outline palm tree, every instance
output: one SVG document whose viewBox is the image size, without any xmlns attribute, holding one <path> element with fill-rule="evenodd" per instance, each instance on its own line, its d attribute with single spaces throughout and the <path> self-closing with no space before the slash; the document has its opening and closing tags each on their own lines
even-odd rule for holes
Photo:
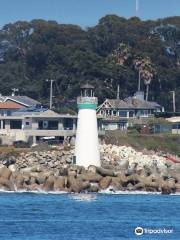
<svg viewBox="0 0 180 240">
<path fill-rule="evenodd" d="M 135 58 L 134 63 L 135 68 L 139 70 L 140 76 L 144 81 L 144 83 L 146 87 L 146 101 L 148 101 L 149 93 L 149 87 L 153 78 L 156 73 L 156 71 L 155 67 L 152 62 L 150 58 L 149 57 L 146 57 L 142 58 Z"/>
<path fill-rule="evenodd" d="M 121 42 L 118 46 L 117 49 L 116 48 L 108 58 L 113 62 L 116 64 L 121 65 L 121 66 L 125 64 L 130 57 L 132 56 L 131 51 L 131 47 L 130 47 L 125 44 Z"/>
</svg>

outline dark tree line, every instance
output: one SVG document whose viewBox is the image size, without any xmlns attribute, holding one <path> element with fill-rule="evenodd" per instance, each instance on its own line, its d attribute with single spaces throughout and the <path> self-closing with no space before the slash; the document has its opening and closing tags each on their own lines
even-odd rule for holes
<svg viewBox="0 0 180 240">
<path fill-rule="evenodd" d="M 158 21 L 143 21 L 135 17 L 127 19 L 113 15 L 109 15 L 102 18 L 96 26 L 85 30 L 75 25 L 69 25 L 59 24 L 55 21 L 35 20 L 28 22 L 19 21 L 13 24 L 7 24 L 0 31 L 0 93 L 4 95 L 11 93 L 11 89 L 15 87 L 19 89 L 19 93 L 27 95 L 39 100 L 46 104 L 48 102 L 49 86 L 45 80 L 51 78 L 56 80 L 54 87 L 55 91 L 54 93 L 55 97 L 54 101 L 56 108 L 67 106 L 73 107 L 81 84 L 88 82 L 96 86 L 96 94 L 101 102 L 106 98 L 115 98 L 118 84 L 120 85 L 120 95 L 122 99 L 132 94 L 137 90 L 138 82 L 138 75 L 140 70 L 142 79 L 141 86 L 142 90 L 146 91 L 149 100 L 157 101 L 163 105 L 168 110 L 172 110 L 172 97 L 170 91 L 175 90 L 177 110 L 180 111 L 180 17 L 175 17 L 156 20 Z"/>
</svg>

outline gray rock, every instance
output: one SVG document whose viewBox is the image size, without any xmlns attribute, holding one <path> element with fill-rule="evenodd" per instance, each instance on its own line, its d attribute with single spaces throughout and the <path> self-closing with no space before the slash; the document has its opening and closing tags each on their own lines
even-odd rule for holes
<svg viewBox="0 0 180 240">
<path fill-rule="evenodd" d="M 110 169 L 106 169 L 99 167 L 97 167 L 97 173 L 98 173 L 102 176 L 113 176 L 111 177 L 116 176 L 114 171 Z"/>
<path fill-rule="evenodd" d="M 92 185 L 91 183 L 91 186 L 89 188 L 89 192 L 98 192 L 99 191 L 99 187 L 96 185 Z"/>
<path fill-rule="evenodd" d="M 17 170 L 17 168 L 15 164 L 11 165 L 8 167 L 11 172 L 16 172 Z"/>
<path fill-rule="evenodd" d="M 107 177 L 103 177 L 99 182 L 99 187 L 102 189 L 106 189 L 110 186 L 112 179 L 110 176 L 105 176 Z"/>
<path fill-rule="evenodd" d="M 102 178 L 102 176 L 96 173 L 89 172 L 85 172 L 85 173 L 79 175 L 78 178 L 82 180 L 83 181 L 88 181 L 92 183 L 99 182 Z"/>
<path fill-rule="evenodd" d="M 60 176 L 56 178 L 54 182 L 54 190 L 57 191 L 63 191 L 65 188 L 65 178 L 62 176 Z"/>
<path fill-rule="evenodd" d="M 5 179 L 9 179 L 12 173 L 10 169 L 9 169 L 5 166 L 4 166 L 0 168 L 0 177 L 4 178 Z"/>
<path fill-rule="evenodd" d="M 54 186 L 55 178 L 52 176 L 51 176 L 47 178 L 46 181 L 43 186 L 43 189 L 48 192 L 49 191 L 53 191 L 54 190 Z"/>
</svg>

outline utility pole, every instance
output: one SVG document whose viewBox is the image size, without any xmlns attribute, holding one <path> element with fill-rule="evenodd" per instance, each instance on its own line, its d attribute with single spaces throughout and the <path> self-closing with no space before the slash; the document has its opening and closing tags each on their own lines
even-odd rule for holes
<svg viewBox="0 0 180 240">
<path fill-rule="evenodd" d="M 175 114 L 176 110 L 176 106 L 175 95 L 175 91 L 170 91 L 173 95 L 173 111 Z"/>
<path fill-rule="evenodd" d="M 49 104 L 49 108 L 52 109 L 53 99 L 53 82 L 56 80 L 49 79 L 51 80 L 48 79 L 45 81 L 50 82 L 50 98 L 49 102 L 50 100 Z"/>
<path fill-rule="evenodd" d="M 120 85 L 118 83 L 117 90 L 117 98 L 119 101 L 120 97 Z"/>
<path fill-rule="evenodd" d="M 140 91 L 141 85 L 141 72 L 139 68 L 139 72 L 138 83 L 138 91 Z"/>
</svg>

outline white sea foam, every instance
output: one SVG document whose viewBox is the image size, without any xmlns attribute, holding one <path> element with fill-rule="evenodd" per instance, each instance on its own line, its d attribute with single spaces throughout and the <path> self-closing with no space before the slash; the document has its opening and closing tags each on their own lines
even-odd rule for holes
<svg viewBox="0 0 180 240">
<path fill-rule="evenodd" d="M 70 195 L 72 199 L 73 199 L 77 201 L 84 201 L 91 202 L 96 200 L 97 195 L 89 193 L 84 193 L 86 194 L 82 193 L 78 193 L 80 194 L 72 194 Z"/>
<path fill-rule="evenodd" d="M 156 192 L 138 191 L 112 191 L 112 189 L 107 189 L 99 191 L 96 195 L 95 193 L 70 193 L 63 191 L 52 191 L 48 192 L 41 190 L 37 190 L 29 191 L 25 190 L 9 191 L 5 190 L 1 188 L 0 191 L 0 193 L 27 193 L 32 194 L 30 193 L 37 194 L 51 194 L 56 195 L 65 194 L 69 194 L 74 200 L 79 201 L 92 201 L 96 200 L 96 198 L 97 194 L 115 195 L 161 195 L 161 192 Z M 171 193 L 170 195 L 176 196 L 180 196 L 180 193 Z"/>
<path fill-rule="evenodd" d="M 100 194 L 108 194 L 123 195 L 132 195 L 132 194 L 136 195 L 143 194 L 141 195 L 152 194 L 150 195 L 154 194 L 152 195 L 157 194 L 161 194 L 161 192 L 155 192 L 139 191 L 127 191 L 129 190 L 123 191 L 115 191 L 111 189 L 113 188 L 107 188 L 107 189 L 99 191 Z"/>
<path fill-rule="evenodd" d="M 67 192 L 63 191 L 52 191 L 48 192 L 41 190 L 34 190 L 30 191 L 23 189 L 25 190 L 21 189 L 23 190 L 12 191 L 8 191 L 1 188 L 0 191 L 0 193 L 28 193 L 43 194 L 67 194 Z"/>
<path fill-rule="evenodd" d="M 105 194 L 120 195 L 156 195 L 156 194 L 160 195 L 162 193 L 160 192 L 153 192 L 139 191 L 114 191 L 116 192 L 109 191 L 111 192 L 104 190 L 106 191 L 102 191 L 98 192 L 101 194 Z"/>
</svg>

